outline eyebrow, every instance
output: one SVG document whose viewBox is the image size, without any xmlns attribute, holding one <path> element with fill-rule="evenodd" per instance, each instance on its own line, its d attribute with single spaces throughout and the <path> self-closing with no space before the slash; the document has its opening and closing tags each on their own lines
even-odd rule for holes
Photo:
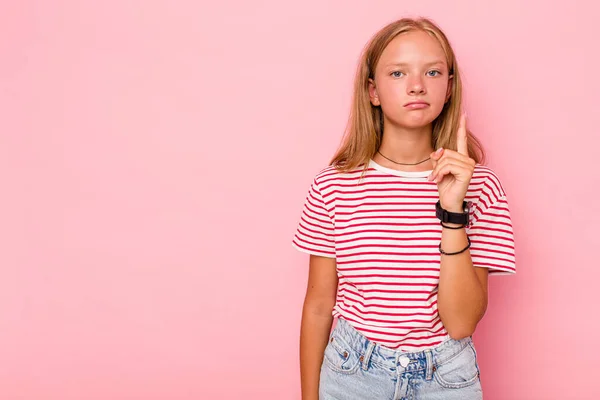
<svg viewBox="0 0 600 400">
<path fill-rule="evenodd" d="M 445 61 L 440 60 L 436 60 L 425 64 L 425 66 L 429 67 L 430 66 L 440 64 L 445 65 Z M 400 63 L 390 63 L 385 66 L 387 67 L 394 66 L 398 66 L 403 67 L 409 65 L 406 63 L 398 62 Z"/>
</svg>

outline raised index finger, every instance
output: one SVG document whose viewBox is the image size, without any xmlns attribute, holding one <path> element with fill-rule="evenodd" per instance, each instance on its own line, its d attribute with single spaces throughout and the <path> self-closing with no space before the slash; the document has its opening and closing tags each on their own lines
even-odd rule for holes
<svg viewBox="0 0 600 400">
<path fill-rule="evenodd" d="M 460 120 L 459 128 L 457 134 L 457 152 L 463 155 L 468 156 L 468 151 L 466 123 L 466 114 L 462 113 Z"/>
</svg>

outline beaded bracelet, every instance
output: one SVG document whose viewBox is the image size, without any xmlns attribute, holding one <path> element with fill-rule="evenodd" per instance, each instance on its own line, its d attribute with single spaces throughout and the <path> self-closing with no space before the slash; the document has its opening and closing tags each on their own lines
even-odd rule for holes
<svg viewBox="0 0 600 400">
<path fill-rule="evenodd" d="M 464 252 L 471 247 L 471 242 L 468 236 L 467 235 L 468 244 L 464 249 L 457 252 L 449 253 L 446 252 L 442 250 L 441 243 L 441 241 L 439 245 L 439 250 L 441 254 L 448 255 L 455 255 L 460 254 Z"/>
</svg>

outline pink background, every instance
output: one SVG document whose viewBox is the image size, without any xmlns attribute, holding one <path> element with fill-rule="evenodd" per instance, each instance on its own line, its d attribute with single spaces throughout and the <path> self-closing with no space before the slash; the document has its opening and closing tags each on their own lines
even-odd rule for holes
<svg viewBox="0 0 600 400">
<path fill-rule="evenodd" d="M 599 133 L 598 8 L 593 1 L 568 1 L 549 6 L 547 1 L 396 1 L 222 1 L 31 1 L 2 1 L 0 12 L 0 212 L 0 399 L 299 399 L 298 334 L 309 257 L 292 249 L 291 240 L 310 181 L 332 156 L 345 125 L 357 57 L 369 37 L 387 22 L 405 15 L 427 15 L 437 21 L 451 38 L 464 73 L 470 126 L 486 145 L 490 161 L 509 194 L 517 244 L 517 276 L 491 278 L 490 307 L 476 335 L 486 399 L 598 399 L 600 366 L 597 283 L 600 278 L 598 188 Z"/>
</svg>

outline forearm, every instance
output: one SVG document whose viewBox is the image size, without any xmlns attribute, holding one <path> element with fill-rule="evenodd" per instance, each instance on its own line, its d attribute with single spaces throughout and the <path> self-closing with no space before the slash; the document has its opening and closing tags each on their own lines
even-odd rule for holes
<svg viewBox="0 0 600 400">
<path fill-rule="evenodd" d="M 300 339 L 300 368 L 301 378 L 302 400 L 318 400 L 318 391 L 319 387 L 320 371 L 323 360 L 324 351 L 326 347 L 331 330 L 333 319 L 331 313 L 331 309 L 327 310 L 316 310 L 305 303 L 302 315 Z"/>
<path fill-rule="evenodd" d="M 441 255 L 440 275 L 438 297 L 438 312 L 445 327 L 451 337 L 458 339 L 472 335 L 478 323 L 483 316 L 487 307 L 487 294 L 478 278 L 472 263 L 470 251 L 467 250 L 460 254 L 454 255 Z M 467 236 L 465 229 L 453 229 L 443 228 L 441 245 L 444 252 L 453 252 L 460 251 L 468 245 Z M 457 226 L 452 224 L 446 224 L 452 226 Z"/>
</svg>

